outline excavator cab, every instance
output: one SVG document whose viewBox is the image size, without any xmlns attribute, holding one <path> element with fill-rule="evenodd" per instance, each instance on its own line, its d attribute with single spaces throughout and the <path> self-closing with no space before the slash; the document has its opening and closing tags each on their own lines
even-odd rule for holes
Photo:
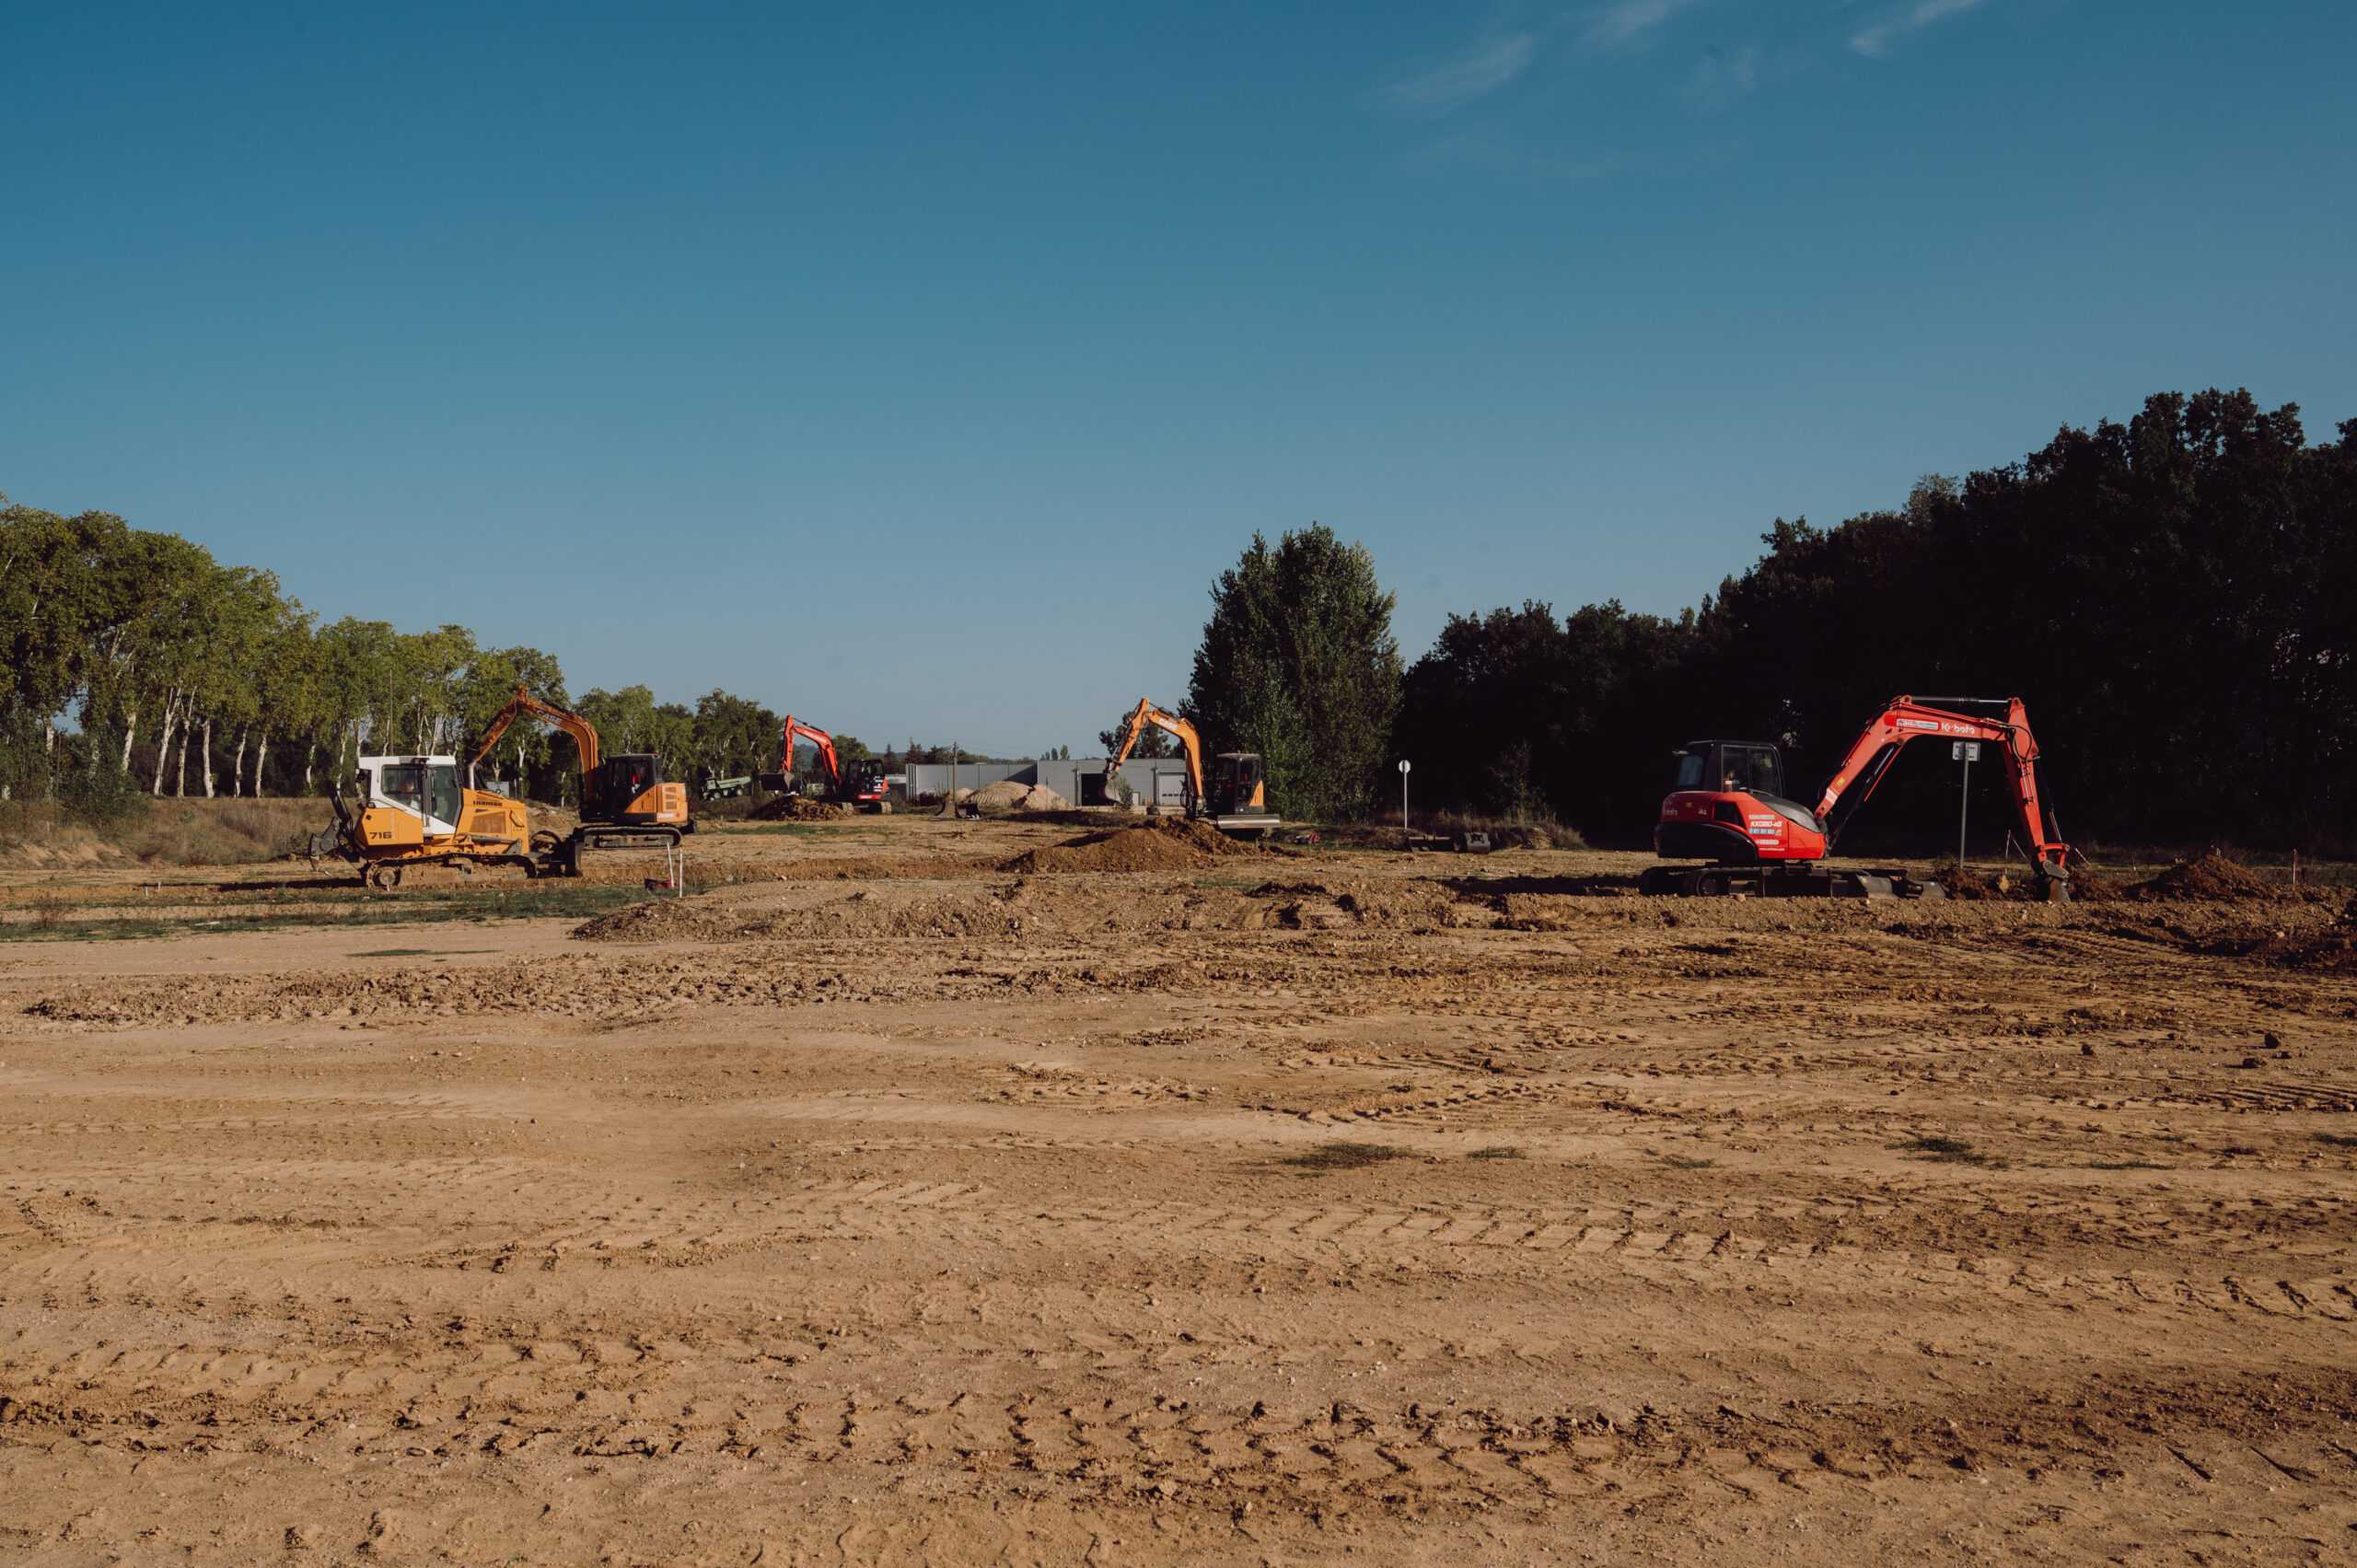
<svg viewBox="0 0 2357 1568">
<path fill-rule="evenodd" d="M 1666 859 L 1694 859 L 1738 863 L 1815 859 L 1825 854 L 1825 834 L 1814 813 L 1785 796 L 1781 755 L 1774 744 L 1708 738 L 1692 742 L 1675 752 L 1675 775 L 1655 831 L 1655 852 Z"/>
<path fill-rule="evenodd" d="M 660 758 L 648 752 L 606 755 L 584 780 L 583 821 L 633 825 L 679 825 L 688 820 L 684 785 L 662 782 Z"/>
<path fill-rule="evenodd" d="M 1784 796 L 1781 756 L 1776 746 L 1765 743 L 1704 739 L 1690 743 L 1675 753 L 1676 772 L 1672 788 L 1677 791 L 1736 792 L 1781 797 Z"/>
<path fill-rule="evenodd" d="M 1265 812 L 1264 762 L 1258 753 L 1218 753 L 1209 784 L 1212 797 L 1209 803 L 1213 818 L 1246 816 Z"/>
</svg>

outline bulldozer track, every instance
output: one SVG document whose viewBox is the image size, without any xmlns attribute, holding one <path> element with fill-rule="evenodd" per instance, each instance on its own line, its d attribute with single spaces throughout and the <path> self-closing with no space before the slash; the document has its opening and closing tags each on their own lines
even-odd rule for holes
<svg viewBox="0 0 2357 1568">
<path fill-rule="evenodd" d="M 718 1458 L 760 1469 L 840 1467 L 877 1477 L 936 1475 L 951 1485 L 1016 1481 L 1157 1505 L 1209 1502 L 1226 1511 L 1253 1498 L 1300 1506 L 1353 1503 L 1424 1509 L 1546 1508 L 1588 1499 L 1627 1507 L 1697 1484 L 1723 1508 L 1767 1504 L 1784 1513 L 1814 1493 L 1876 1495 L 1908 1484 L 1961 1485 L 1973 1473 L 2083 1471 L 2115 1478 L 2138 1468 L 2188 1473 L 2205 1487 L 2264 1483 L 2284 1506 L 2331 1507 L 2352 1472 L 2347 1448 L 2316 1430 L 2283 1430 L 2261 1446 L 2205 1433 L 2155 1437 L 2106 1425 L 2050 1423 L 2027 1458 L 1994 1434 L 1926 1423 L 1900 1440 L 1853 1415 L 1803 1410 L 1764 1419 L 1728 1410 L 1628 1423 L 1590 1411 L 1541 1405 L 1515 1411 L 1416 1402 L 1301 1401 L 1288 1388 L 1207 1404 L 1167 1395 L 1111 1400 L 951 1387 L 879 1393 L 873 1384 L 780 1388 L 792 1374 L 776 1353 L 745 1342 L 709 1345 L 694 1370 L 708 1389 L 684 1411 L 665 1388 L 687 1370 L 673 1347 L 613 1340 L 471 1343 L 442 1351 L 406 1346 L 401 1366 L 279 1362 L 258 1354 L 191 1348 L 165 1353 L 75 1358 L 58 1370 L 79 1380 L 67 1390 L 0 1382 L 0 1449 L 28 1451 L 64 1439 L 84 1453 L 228 1455 L 251 1450 L 479 1464 L 530 1458 L 613 1464 Z"/>
<path fill-rule="evenodd" d="M 762 1225 L 673 1213 L 656 1222 L 444 1250 L 412 1260 L 431 1267 L 487 1271 L 714 1266 L 743 1255 L 831 1238 L 928 1237 L 980 1233 L 1010 1241 L 1035 1233 L 1096 1252 L 1230 1251 L 1263 1257 L 1335 1253 L 1393 1259 L 1465 1248 L 1500 1258 L 1541 1259 L 1550 1270 L 1653 1272 L 1703 1283 L 1838 1279 L 1876 1288 L 1979 1291 L 2057 1306 L 2252 1314 L 2339 1327 L 2357 1319 L 2357 1248 L 2332 1245 L 2298 1260 L 2275 1251 L 2249 1273 L 2066 1269 L 2014 1257 L 1952 1253 L 1840 1238 L 1840 1227 L 1890 1214 L 1890 1205 L 1836 1202 L 1732 1204 L 1713 1212 L 1663 1207 L 1383 1209 L 1307 1202 L 1282 1206 L 1020 1204 L 964 1183 L 876 1183 L 817 1186 L 764 1206 Z M 2241 1232 L 2187 1230 L 2176 1245 L 2196 1250 L 2231 1247 Z M 1747 1221 L 1785 1222 L 1834 1232 L 1813 1239 L 1742 1228 Z"/>
</svg>

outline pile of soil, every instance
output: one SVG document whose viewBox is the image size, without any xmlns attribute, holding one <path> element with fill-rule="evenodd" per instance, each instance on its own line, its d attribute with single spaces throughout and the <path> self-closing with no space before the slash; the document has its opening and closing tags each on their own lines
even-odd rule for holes
<svg viewBox="0 0 2357 1568">
<path fill-rule="evenodd" d="M 1370 926 L 1422 931 L 1461 926 L 1489 926 L 1500 923 L 1499 912 L 1488 903 L 1459 900 L 1442 884 L 1420 880 L 1403 883 L 1377 879 L 1315 878 L 1265 883 L 1251 890 L 1249 897 L 1262 907 L 1260 924 L 1286 929 L 1335 929 Z"/>
<path fill-rule="evenodd" d="M 1026 853 L 1003 863 L 1001 869 L 1024 873 L 1174 871 L 1199 868 L 1222 856 L 1256 852 L 1231 840 L 1205 822 L 1174 818 L 1157 818 L 1138 826 L 1084 835 L 1059 845 Z"/>
<path fill-rule="evenodd" d="M 2277 898 L 2281 890 L 2238 864 L 2213 851 L 2172 865 L 2152 878 L 2126 889 L 2122 896 L 2142 901 L 2239 901 Z"/>
<path fill-rule="evenodd" d="M 1000 781 L 970 794 L 979 809 L 989 814 L 1026 811 L 1069 810 L 1071 802 L 1044 785 L 1027 785 L 1012 781 Z"/>
<path fill-rule="evenodd" d="M 2200 934 L 2186 933 L 2188 950 L 2244 958 L 2314 974 L 2357 975 L 2357 900 L 2351 900 L 2329 919 L 2314 905 L 2331 896 L 2319 889 L 2304 889 L 2303 907 L 2286 908 L 2280 904 L 2255 924 L 2244 923 L 2237 929 Z M 2288 903 L 2291 889 L 2283 889 Z"/>
<path fill-rule="evenodd" d="M 748 815 L 754 820 L 789 820 L 807 821 L 840 819 L 851 814 L 843 805 L 798 795 L 785 795 L 767 801 Z"/>
<path fill-rule="evenodd" d="M 650 943 L 665 941 L 728 941 L 740 935 L 740 923 L 735 917 L 702 900 L 660 898 L 623 907 L 577 926 L 572 934 L 575 938 L 595 942 Z"/>
<path fill-rule="evenodd" d="M 1942 887 L 1949 898 L 1965 900 L 1984 900 L 2027 899 L 2036 895 L 2029 885 L 2035 878 L 2003 874 L 1992 875 L 1951 864 L 1944 866 L 1933 876 L 1933 880 Z"/>
</svg>

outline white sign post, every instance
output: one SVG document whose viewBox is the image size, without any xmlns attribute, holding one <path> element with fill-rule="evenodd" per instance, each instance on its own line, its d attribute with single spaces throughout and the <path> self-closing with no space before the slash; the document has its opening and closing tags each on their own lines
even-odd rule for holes
<svg viewBox="0 0 2357 1568">
<path fill-rule="evenodd" d="M 1409 783 L 1408 776 L 1411 770 L 1411 762 L 1402 758 L 1398 763 L 1398 770 L 1401 777 L 1402 799 L 1402 822 L 1403 835 L 1409 830 Z"/>
<path fill-rule="evenodd" d="M 1966 854 L 1967 824 L 1968 820 L 1968 785 L 1970 765 L 1980 758 L 1981 742 L 1956 740 L 1952 743 L 1952 759 L 1962 762 L 1962 784 L 1959 823 L 1959 845 L 1957 862 L 1959 869 L 1965 865 Z"/>
</svg>

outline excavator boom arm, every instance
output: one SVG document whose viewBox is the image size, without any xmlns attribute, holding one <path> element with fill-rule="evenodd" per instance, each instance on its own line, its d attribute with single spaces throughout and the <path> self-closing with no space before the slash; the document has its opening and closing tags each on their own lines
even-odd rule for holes
<svg viewBox="0 0 2357 1568">
<path fill-rule="evenodd" d="M 1108 785 L 1117 776 L 1148 725 L 1160 728 L 1174 737 L 1180 744 L 1187 764 L 1190 787 L 1197 801 L 1204 798 L 1202 742 L 1199 733 L 1187 719 L 1156 708 L 1149 699 L 1142 698 L 1124 726 L 1116 752 L 1109 761 L 1105 772 Z"/>
<path fill-rule="evenodd" d="M 782 730 L 782 757 L 778 771 L 780 774 L 790 779 L 793 772 L 794 751 L 797 739 L 807 739 L 813 744 L 827 776 L 830 789 L 841 790 L 842 775 L 838 755 L 830 734 L 802 722 L 790 714 L 785 717 Z"/>
<path fill-rule="evenodd" d="M 1895 698 L 1864 727 L 1825 785 L 1816 807 L 1817 817 L 1829 824 L 1829 844 L 1834 833 L 1831 814 L 1848 798 L 1844 822 L 1871 796 L 1901 748 L 1913 739 L 1925 738 L 1978 741 L 2000 747 L 2023 835 L 2040 871 L 2054 875 L 2065 874 L 2068 847 L 2049 831 L 2048 815 L 2040 800 L 2035 767 L 2038 750 L 2019 697 L 2003 700 L 2003 717 L 1970 714 L 1903 695 Z"/>
<path fill-rule="evenodd" d="M 599 738 L 594 726 L 580 715 L 532 696 L 527 689 L 519 684 L 514 695 L 492 721 L 478 742 L 469 763 L 470 772 L 485 759 L 516 719 L 528 714 L 550 723 L 574 739 L 585 776 L 595 772 L 600 760 Z"/>
</svg>

